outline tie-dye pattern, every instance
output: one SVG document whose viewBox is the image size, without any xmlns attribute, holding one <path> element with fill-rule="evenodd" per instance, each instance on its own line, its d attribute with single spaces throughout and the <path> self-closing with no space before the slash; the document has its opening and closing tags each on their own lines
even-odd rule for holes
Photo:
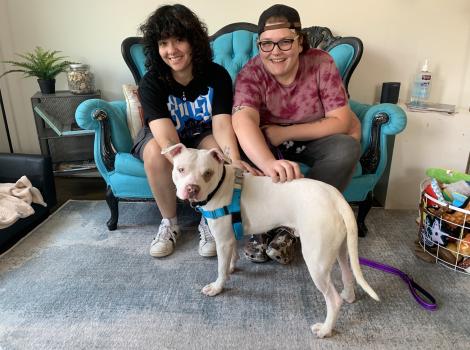
<svg viewBox="0 0 470 350">
<path fill-rule="evenodd" d="M 327 53 L 318 49 L 310 49 L 304 54 L 300 55 L 299 70 L 294 82 L 287 86 L 282 85 L 276 81 L 272 75 L 265 69 L 259 56 L 255 57 L 247 63 L 237 76 L 235 89 L 234 106 L 249 106 L 258 110 L 262 124 L 274 123 L 279 124 L 304 123 L 313 121 L 324 117 L 327 112 L 343 106 L 347 104 L 347 95 L 343 85 L 341 77 L 331 56 Z"/>
</svg>

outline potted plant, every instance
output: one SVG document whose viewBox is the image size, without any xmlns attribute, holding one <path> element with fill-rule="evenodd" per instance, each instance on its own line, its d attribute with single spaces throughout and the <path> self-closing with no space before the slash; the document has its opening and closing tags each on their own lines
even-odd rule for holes
<svg viewBox="0 0 470 350">
<path fill-rule="evenodd" d="M 49 51 L 37 46 L 34 51 L 23 54 L 15 54 L 23 59 L 23 61 L 2 61 L 18 68 L 16 69 L 12 69 L 7 71 L 0 75 L 0 78 L 9 73 L 16 72 L 20 72 L 25 74 L 25 77 L 36 77 L 42 93 L 47 94 L 55 93 L 55 78 L 60 72 L 65 72 L 70 64 L 75 63 L 65 60 L 65 56 L 56 56 L 61 51 Z"/>
</svg>

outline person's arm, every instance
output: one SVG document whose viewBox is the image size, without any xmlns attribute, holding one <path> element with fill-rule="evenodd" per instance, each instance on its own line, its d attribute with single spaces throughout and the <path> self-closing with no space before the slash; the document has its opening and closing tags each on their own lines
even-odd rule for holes
<svg viewBox="0 0 470 350">
<path fill-rule="evenodd" d="M 266 175 L 271 177 L 274 182 L 283 182 L 303 177 L 298 164 L 287 160 L 277 160 L 272 153 L 267 144 L 260 126 L 260 119 L 259 110 L 261 105 L 262 97 L 265 93 L 263 86 L 260 82 L 263 70 L 260 67 L 259 57 L 255 57 L 246 64 L 238 74 L 235 86 L 234 107 L 232 111 L 232 124 L 241 147 L 250 160 Z"/>
<path fill-rule="evenodd" d="M 217 144 L 227 158 L 230 158 L 232 165 L 241 169 L 246 170 L 255 175 L 260 175 L 260 172 L 252 167 L 247 163 L 241 160 L 240 152 L 238 147 L 238 143 L 232 126 L 231 115 L 233 96 L 232 80 L 229 74 L 225 68 L 217 64 L 213 63 L 211 67 L 212 70 L 210 74 L 214 90 L 212 110 L 212 134 Z"/>
<path fill-rule="evenodd" d="M 286 160 L 277 160 L 269 149 L 262 132 L 259 126 L 260 122 L 259 112 L 255 108 L 242 106 L 235 108 L 232 118 L 232 122 L 235 133 L 243 150 L 250 160 L 266 175 L 271 177 L 274 182 L 279 182 L 290 181 L 294 179 L 302 177 L 299 166 L 297 163 Z"/>
<path fill-rule="evenodd" d="M 178 134 L 175 127 L 172 122 L 169 118 L 161 118 L 150 121 L 149 126 L 156 141 L 162 150 L 167 148 L 180 142 Z M 167 159 L 172 163 L 171 157 L 167 156 Z"/>
<path fill-rule="evenodd" d="M 347 135 L 351 136 L 359 142 L 361 141 L 362 130 L 361 129 L 361 123 L 359 119 L 355 113 L 351 110 L 352 115 L 351 126 L 349 132 L 348 131 Z"/>
<path fill-rule="evenodd" d="M 167 104 L 168 94 L 168 88 L 163 82 L 159 80 L 154 71 L 150 71 L 145 74 L 140 83 L 138 91 L 139 99 L 141 103 L 145 119 L 149 126 L 154 138 L 161 149 L 162 150 L 180 142 L 179 136 L 171 119 Z M 171 163 L 172 161 L 168 156 L 167 158 Z"/>
<path fill-rule="evenodd" d="M 220 114 L 212 117 L 212 125 L 213 135 L 216 141 L 223 153 L 227 156 L 233 161 L 237 161 L 241 159 L 235 134 L 232 127 L 231 122 L 231 116 L 228 114 Z"/>
<path fill-rule="evenodd" d="M 325 117 L 313 122 L 307 123 L 295 124 L 287 126 L 269 125 L 262 128 L 271 143 L 276 147 L 286 141 L 305 141 L 312 140 L 336 134 L 349 134 L 356 138 L 360 138 L 360 132 L 357 136 L 357 126 L 359 122 L 357 118 L 348 105 L 329 111 Z"/>
<path fill-rule="evenodd" d="M 262 173 L 245 162 L 241 160 L 241 158 L 236 137 L 232 126 L 231 117 L 229 114 L 220 114 L 212 117 L 212 123 L 213 135 L 219 147 L 227 157 L 231 159 L 232 165 L 241 169 L 246 170 L 254 175 L 261 175 Z"/>
</svg>

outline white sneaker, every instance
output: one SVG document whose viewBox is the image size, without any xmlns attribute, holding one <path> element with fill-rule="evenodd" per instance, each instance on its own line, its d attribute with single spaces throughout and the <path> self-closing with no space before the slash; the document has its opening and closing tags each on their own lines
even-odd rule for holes
<svg viewBox="0 0 470 350">
<path fill-rule="evenodd" d="M 200 256 L 207 257 L 212 257 L 217 255 L 216 246 L 215 241 L 213 236 L 210 232 L 209 228 L 204 218 L 202 216 L 198 229 L 200 235 L 199 248 L 198 252 Z"/>
<path fill-rule="evenodd" d="M 179 234 L 179 225 L 171 225 L 169 219 L 162 219 L 161 223 L 159 227 L 158 232 L 156 236 L 153 240 L 151 244 L 150 251 L 150 255 L 154 257 L 164 257 L 170 255 L 174 250 L 175 245 L 177 237 Z"/>
</svg>

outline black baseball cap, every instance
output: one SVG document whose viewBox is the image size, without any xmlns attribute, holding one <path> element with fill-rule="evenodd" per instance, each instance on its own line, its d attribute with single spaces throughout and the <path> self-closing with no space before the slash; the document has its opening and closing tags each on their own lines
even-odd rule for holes
<svg viewBox="0 0 470 350">
<path fill-rule="evenodd" d="M 294 8 L 284 5 L 280 4 L 276 4 L 265 10 L 261 15 L 258 22 L 258 36 L 262 33 L 267 30 L 285 28 L 294 29 L 300 32 L 301 28 L 301 23 L 299 13 Z M 272 17 L 278 17 L 285 18 L 288 22 L 278 24 L 270 25 L 265 23 Z"/>
</svg>

